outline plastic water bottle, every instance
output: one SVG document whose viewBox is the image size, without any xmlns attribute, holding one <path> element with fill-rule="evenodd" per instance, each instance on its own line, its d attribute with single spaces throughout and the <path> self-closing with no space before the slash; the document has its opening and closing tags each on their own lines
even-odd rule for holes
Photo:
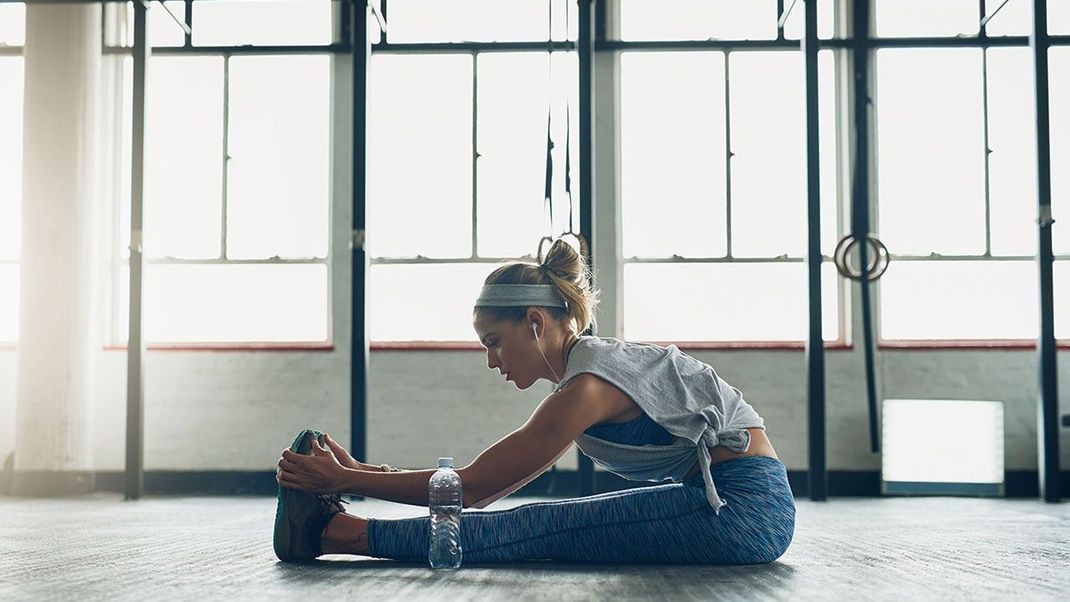
<svg viewBox="0 0 1070 602">
<path fill-rule="evenodd" d="M 452 457 L 440 457 L 438 461 L 438 469 L 432 476 L 429 482 L 429 506 L 431 518 L 430 529 L 429 563 L 433 569 L 456 569 L 461 566 L 462 556 L 462 547 L 460 537 L 460 524 L 463 502 L 462 483 L 458 474 L 453 469 L 454 465 Z"/>
</svg>

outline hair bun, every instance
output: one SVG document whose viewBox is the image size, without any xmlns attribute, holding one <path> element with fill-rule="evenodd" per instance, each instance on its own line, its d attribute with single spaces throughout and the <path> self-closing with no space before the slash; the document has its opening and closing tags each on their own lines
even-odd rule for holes
<svg viewBox="0 0 1070 602">
<path fill-rule="evenodd" d="M 540 271 L 547 274 L 551 274 L 555 275 L 559 277 L 566 277 L 551 266 L 545 263 L 541 263 L 538 267 Z"/>
</svg>

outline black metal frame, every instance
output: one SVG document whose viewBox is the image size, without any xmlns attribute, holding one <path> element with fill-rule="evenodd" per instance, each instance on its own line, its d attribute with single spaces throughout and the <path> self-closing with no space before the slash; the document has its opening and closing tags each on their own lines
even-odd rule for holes
<svg viewBox="0 0 1070 602">
<path fill-rule="evenodd" d="M 1047 32 L 1047 0 L 1033 0 L 1033 32 L 1030 39 L 1034 71 L 1037 135 L 1038 249 L 1040 319 L 1040 334 L 1038 342 L 1038 375 L 1040 396 L 1038 400 L 1038 472 L 1040 495 L 1047 502 L 1058 502 L 1061 494 L 1059 463 L 1057 364 L 1057 351 L 1054 327 L 1053 254 L 1052 246 L 1051 173 L 1050 136 L 1044 134 L 1049 132 L 1049 92 L 1048 65 L 1050 41 Z"/>
<path fill-rule="evenodd" d="M 825 423 L 826 389 L 825 356 L 822 321 L 821 270 L 824 258 L 821 251 L 820 124 L 819 120 L 818 69 L 817 0 L 805 0 L 805 23 L 802 47 L 804 56 L 806 113 L 808 240 L 806 261 L 808 288 L 808 337 L 805 348 L 807 368 L 809 493 L 812 500 L 826 500 L 828 490 Z M 782 37 L 784 31 L 782 26 L 777 30 Z"/>
<path fill-rule="evenodd" d="M 142 276 L 144 265 L 142 241 L 145 182 L 144 178 L 145 124 L 145 99 L 147 64 L 152 50 L 148 47 L 147 8 L 139 2 L 134 2 L 134 25 L 132 129 L 131 208 L 129 263 L 130 276 L 129 301 L 130 312 L 127 351 L 127 398 L 125 468 L 125 499 L 138 500 L 144 493 L 144 373 L 145 342 L 142 333 Z"/>
<path fill-rule="evenodd" d="M 352 113 L 353 117 L 352 136 L 352 231 L 351 248 L 352 270 L 351 293 L 351 343 L 350 347 L 351 397 L 350 410 L 351 454 L 360 461 L 367 461 L 367 416 L 369 345 L 366 283 L 369 272 L 369 258 L 365 248 L 367 193 L 366 162 L 367 148 L 367 117 L 368 71 L 372 45 L 366 34 L 370 10 L 364 2 L 353 1 L 352 5 L 345 5 L 351 13 L 352 55 Z"/>
<path fill-rule="evenodd" d="M 594 136 L 593 113 L 594 101 L 593 86 L 594 72 L 593 55 L 596 30 L 593 7 L 595 0 L 578 0 L 579 14 L 579 26 L 577 47 L 578 53 L 579 87 L 579 135 L 580 189 L 579 193 L 580 205 L 580 232 L 586 239 L 589 265 L 593 265 L 593 250 L 595 242 L 594 217 L 594 177 L 593 168 Z M 579 495 L 591 495 L 597 492 L 597 484 L 592 459 L 577 450 L 577 455 L 579 474 Z M 595 334 L 592 327 L 589 334 Z"/>
</svg>

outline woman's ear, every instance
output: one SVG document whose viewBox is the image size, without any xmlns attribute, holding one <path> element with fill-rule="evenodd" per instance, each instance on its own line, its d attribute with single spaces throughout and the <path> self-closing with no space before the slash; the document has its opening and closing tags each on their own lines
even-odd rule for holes
<svg viewBox="0 0 1070 602">
<path fill-rule="evenodd" d="M 526 318 L 531 325 L 527 328 L 533 331 L 536 338 L 546 335 L 546 330 L 548 322 L 546 314 L 538 309 L 532 308 L 527 313 Z"/>
</svg>

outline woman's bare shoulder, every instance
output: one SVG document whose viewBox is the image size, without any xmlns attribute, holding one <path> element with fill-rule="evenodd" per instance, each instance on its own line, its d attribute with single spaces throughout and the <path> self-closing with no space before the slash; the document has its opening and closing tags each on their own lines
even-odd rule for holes
<svg viewBox="0 0 1070 602">
<path fill-rule="evenodd" d="M 570 380 L 558 393 L 567 393 L 571 397 L 602 406 L 601 412 L 605 422 L 613 422 L 626 418 L 633 418 L 642 411 L 636 403 L 622 390 L 612 383 L 592 373 L 581 373 Z"/>
</svg>

